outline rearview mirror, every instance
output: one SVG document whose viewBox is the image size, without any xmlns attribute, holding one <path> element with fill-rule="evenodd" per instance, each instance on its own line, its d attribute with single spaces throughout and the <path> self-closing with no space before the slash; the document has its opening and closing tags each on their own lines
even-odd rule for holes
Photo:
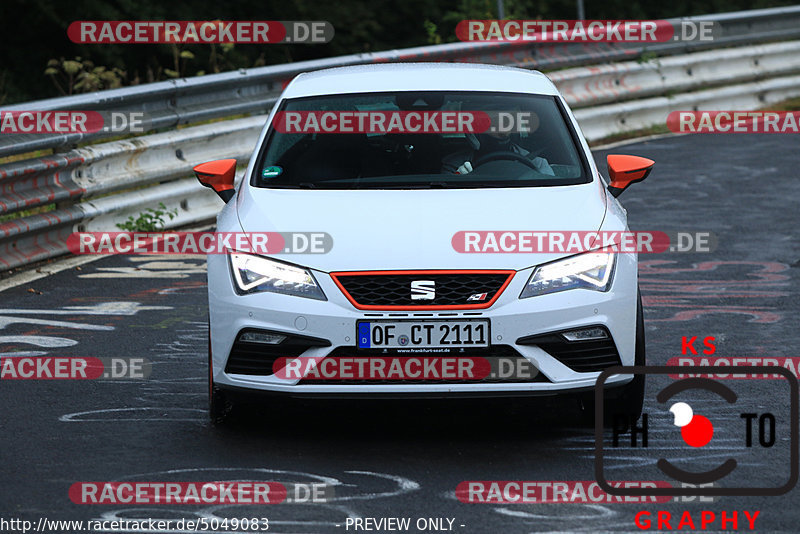
<svg viewBox="0 0 800 534">
<path fill-rule="evenodd" d="M 612 196 L 617 197 L 629 186 L 634 183 L 644 180 L 650 173 L 655 163 L 654 161 L 646 158 L 636 156 L 624 155 L 608 155 L 607 160 L 608 170 L 611 181 L 608 187 L 608 190 Z"/>
<path fill-rule="evenodd" d="M 234 183 L 235 177 L 236 159 L 223 159 L 208 162 L 197 165 L 193 169 L 199 182 L 204 186 L 213 189 L 222 199 L 226 203 L 234 196 L 235 188 Z"/>
</svg>

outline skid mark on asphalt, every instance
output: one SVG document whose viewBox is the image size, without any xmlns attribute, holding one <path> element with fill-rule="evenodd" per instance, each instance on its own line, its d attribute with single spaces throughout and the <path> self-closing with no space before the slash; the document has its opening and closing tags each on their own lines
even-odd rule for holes
<svg viewBox="0 0 800 534">
<path fill-rule="evenodd" d="M 159 422 L 173 422 L 177 421 L 188 422 L 205 422 L 207 418 L 206 410 L 198 409 L 170 407 L 134 407 L 130 408 L 117 408 L 94 410 L 70 413 L 59 417 L 60 422 L 129 422 L 136 421 Z"/>
<path fill-rule="evenodd" d="M 181 279 L 200 274 L 205 274 L 207 270 L 206 257 L 201 255 L 182 256 L 178 257 L 174 256 L 154 255 L 150 256 L 134 256 L 127 259 L 131 262 L 138 263 L 138 266 L 106 267 L 97 267 L 96 272 L 79 275 L 79 278 L 90 279 L 117 278 L 145 278 L 168 279 Z"/>
<path fill-rule="evenodd" d="M 115 301 L 111 302 L 103 302 L 95 305 L 87 306 L 66 306 L 59 309 L 0 309 L 0 315 L 5 314 L 44 315 L 109 315 L 132 316 L 142 311 L 161 310 L 168 310 L 173 308 L 169 306 L 142 306 L 139 302 L 125 301 Z"/>
<path fill-rule="evenodd" d="M 176 370 L 178 378 L 169 377 L 163 373 L 159 374 L 165 378 L 158 378 L 147 381 L 140 390 L 142 395 L 136 399 L 146 403 L 152 402 L 152 397 L 157 397 L 179 393 L 187 397 L 203 397 L 207 395 L 205 384 L 207 378 L 206 374 L 207 344 L 208 329 L 206 321 L 185 321 L 182 329 L 176 330 L 172 341 L 165 343 L 158 343 L 149 351 L 148 355 L 155 368 L 163 368 L 168 365 L 179 366 Z M 193 400 L 189 405 L 194 406 L 199 404 Z M 187 362 L 191 370 L 187 373 Z M 179 376 L 188 374 L 194 376 Z"/>
<path fill-rule="evenodd" d="M 58 309 L 30 309 L 22 308 L 0 309 L 0 331 L 14 325 L 26 325 L 88 331 L 113 331 L 116 327 L 112 326 L 78 322 L 35 318 L 30 315 L 57 316 L 133 316 L 143 311 L 160 310 L 171 310 L 170 306 L 142 306 L 139 302 L 126 301 L 104 302 L 88 306 L 65 306 Z M 5 345 L 17 346 L 22 345 L 31 345 L 42 348 L 63 348 L 78 345 L 78 341 L 74 339 L 55 335 L 51 336 L 37 334 L 28 335 L 21 334 L 0 336 L 0 346 Z M 7 357 L 39 357 L 48 355 L 50 351 L 12 351 L 0 352 L 0 356 Z"/>
<path fill-rule="evenodd" d="M 783 320 L 783 315 L 776 306 L 766 304 L 771 300 L 791 294 L 786 290 L 790 284 L 789 265 L 777 262 L 729 261 L 714 261 L 694 263 L 689 267 L 682 267 L 674 260 L 640 261 L 639 272 L 644 308 L 673 312 L 671 316 L 655 318 L 647 317 L 647 322 L 690 321 L 709 314 L 728 314 L 748 316 L 751 323 L 775 323 Z M 723 299 L 741 299 L 741 303 L 719 305 L 711 303 Z M 726 271 L 735 271 L 737 278 L 719 279 Z M 716 276 L 712 279 L 704 279 L 703 275 Z"/>
<path fill-rule="evenodd" d="M 5 316 L 0 316 L 0 330 L 10 325 L 18 324 L 44 326 L 49 326 L 62 328 L 97 331 L 107 331 L 114 330 L 114 326 L 98 325 L 65 321 L 58 321 L 29 318 Z"/>
<path fill-rule="evenodd" d="M 16 335 L 18 336 L 0 336 L 0 343 L 28 344 L 40 347 L 49 348 L 66 347 L 75 345 L 79 342 L 68 338 L 45 336 L 32 335 L 24 336 Z"/>
<path fill-rule="evenodd" d="M 285 533 L 319 532 L 322 527 L 331 532 L 340 531 L 347 518 L 359 518 L 363 515 L 350 505 L 337 504 L 344 501 L 363 501 L 395 497 L 419 490 L 421 486 L 416 481 L 392 474 L 367 471 L 344 471 L 345 475 L 357 475 L 352 479 L 308 472 L 265 468 L 248 468 L 230 467 L 210 468 L 204 467 L 175 469 L 128 475 L 110 482 L 155 481 L 175 482 L 188 480 L 226 482 L 240 481 L 294 483 L 320 483 L 333 487 L 334 497 L 327 503 L 285 503 L 269 505 L 234 505 L 226 504 L 203 506 L 194 509 L 185 505 L 173 508 L 141 506 L 113 510 L 103 513 L 98 520 L 107 520 L 151 518 L 164 520 L 177 518 L 218 520 L 247 517 L 269 517 L 270 531 Z M 168 532 L 183 532 L 177 530 Z"/>
<path fill-rule="evenodd" d="M 602 505 L 595 504 L 569 503 L 569 510 L 564 510 L 567 514 L 548 514 L 527 512 L 506 507 L 494 507 L 493 511 L 499 514 L 518 518 L 542 520 L 555 520 L 562 522 L 566 519 L 573 521 L 606 520 L 619 514 L 618 512 Z M 575 508 L 594 511 L 596 513 L 578 514 L 572 512 Z M 538 506 L 548 506 L 545 504 Z"/>
<path fill-rule="evenodd" d="M 167 343 L 159 343 L 146 354 L 155 369 L 163 368 L 163 364 L 195 362 L 205 364 L 205 342 L 207 334 L 206 322 L 188 321 L 180 315 L 182 310 L 172 306 L 144 305 L 139 302 L 160 300 L 173 294 L 205 290 L 205 281 L 193 281 L 173 282 L 170 287 L 153 288 L 134 294 L 137 302 L 102 302 L 89 306 L 72 306 L 56 310 L 22 310 L 27 313 L 40 312 L 46 313 L 133 316 L 145 311 L 160 311 L 173 310 L 178 319 L 168 318 L 155 325 L 127 324 L 128 327 L 147 328 L 175 328 L 179 322 L 186 327 L 175 331 L 174 341 Z M 117 381 L 118 384 L 127 383 L 138 385 L 143 394 L 135 398 L 142 406 L 112 408 L 68 413 L 58 419 L 63 422 L 160 422 L 167 421 L 206 424 L 206 409 L 194 408 L 203 405 L 195 400 L 205 395 L 204 388 L 197 388 L 205 379 L 205 372 L 199 372 L 193 377 L 169 378 L 162 372 L 143 383 L 139 381 Z M 134 266 L 114 267 L 96 267 L 97 272 L 78 275 L 81 279 L 108 278 L 180 278 L 195 277 L 206 274 L 206 255 L 171 256 L 151 255 L 147 256 L 133 256 L 124 258 Z M 80 325 L 90 329 L 103 330 L 115 330 L 112 326 Z M 187 399 L 183 406 L 175 406 L 175 397 Z M 192 391 L 180 391 L 182 384 L 190 387 Z M 162 402 L 169 402 L 164 406 L 158 406 Z"/>
<path fill-rule="evenodd" d="M 419 490 L 420 486 L 418 483 L 407 478 L 393 475 L 368 471 L 345 471 L 345 473 L 376 477 L 392 481 L 398 485 L 398 489 L 392 492 L 376 493 L 372 493 L 347 497 L 336 497 L 336 500 L 345 500 L 370 499 L 397 496 L 406 493 Z"/>
<path fill-rule="evenodd" d="M 173 295 L 188 292 L 194 289 L 201 288 L 205 289 L 207 287 L 207 283 L 203 282 L 189 282 L 182 285 L 158 290 L 157 293 L 159 295 Z"/>
<path fill-rule="evenodd" d="M 206 377 L 207 323 L 203 321 L 183 321 L 184 328 L 175 331 L 172 342 L 158 343 L 145 354 L 155 371 L 147 381 L 130 381 L 114 380 L 116 384 L 133 383 L 138 386 L 137 393 L 132 399 L 143 405 L 75 412 L 62 415 L 59 420 L 63 422 L 78 423 L 114 422 L 125 423 L 136 422 L 140 423 L 185 422 L 206 425 L 208 420 L 205 404 L 206 391 L 205 386 Z M 163 372 L 155 372 L 169 365 L 179 366 L 172 376 Z M 186 376 L 187 363 L 195 376 Z"/>
</svg>

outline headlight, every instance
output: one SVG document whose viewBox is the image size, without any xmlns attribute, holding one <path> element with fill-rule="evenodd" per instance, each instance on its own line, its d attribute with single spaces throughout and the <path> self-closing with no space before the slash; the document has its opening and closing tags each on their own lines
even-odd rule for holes
<svg viewBox="0 0 800 534">
<path fill-rule="evenodd" d="M 232 252 L 229 255 L 232 273 L 235 284 L 240 293 L 271 292 L 298 296 L 320 300 L 327 300 L 310 271 L 303 268 L 248 254 Z"/>
<path fill-rule="evenodd" d="M 519 298 L 525 298 L 557 292 L 571 289 L 582 288 L 604 292 L 609 289 L 615 268 L 616 254 L 609 252 L 587 252 L 546 264 L 538 266 L 533 273 Z"/>
</svg>

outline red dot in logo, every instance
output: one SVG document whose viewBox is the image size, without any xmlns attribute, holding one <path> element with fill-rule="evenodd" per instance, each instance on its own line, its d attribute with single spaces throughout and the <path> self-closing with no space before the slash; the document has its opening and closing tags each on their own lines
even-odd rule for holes
<svg viewBox="0 0 800 534">
<path fill-rule="evenodd" d="M 714 431 L 713 426 L 709 419 L 704 416 L 695 414 L 692 418 L 690 422 L 681 428 L 681 434 L 685 442 L 692 447 L 702 447 L 709 443 L 713 436 Z"/>
</svg>

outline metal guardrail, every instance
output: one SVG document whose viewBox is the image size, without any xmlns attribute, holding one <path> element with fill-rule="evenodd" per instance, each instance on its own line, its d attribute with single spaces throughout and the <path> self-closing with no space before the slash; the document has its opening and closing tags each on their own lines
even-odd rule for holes
<svg viewBox="0 0 800 534">
<path fill-rule="evenodd" d="M 8 111 L 47 110 L 141 111 L 148 116 L 154 129 L 170 128 L 215 118 L 221 118 L 246 113 L 255 114 L 266 113 L 287 83 L 299 73 L 337 66 L 387 62 L 440 61 L 489 63 L 545 70 L 634 59 L 646 50 L 660 56 L 681 54 L 715 48 L 800 38 L 800 6 L 668 19 L 672 23 L 683 21 L 716 21 L 719 25 L 719 33 L 711 43 L 706 41 L 650 43 L 557 43 L 547 44 L 524 42 L 462 42 L 345 56 L 186 78 L 74 96 L 44 100 L 4 107 Z M 110 133 L 99 132 L 91 134 L 46 135 L 4 135 L 0 141 L 0 157 L 49 148 L 62 148 L 82 142 L 110 137 Z"/>
<path fill-rule="evenodd" d="M 722 87 L 701 91 L 649 98 L 575 110 L 575 115 L 585 136 L 591 141 L 608 137 L 615 134 L 646 129 L 655 125 L 665 125 L 667 116 L 673 111 L 698 110 L 751 110 L 765 107 L 775 103 L 800 96 L 800 74 Z"/>
<path fill-rule="evenodd" d="M 690 55 L 672 56 L 647 61 L 623 62 L 557 71 L 548 75 L 568 101 L 573 109 L 582 108 L 626 100 L 633 100 L 653 96 L 691 91 L 713 87 L 723 86 L 800 72 L 800 41 L 792 41 L 753 46 L 739 47 L 694 53 Z"/>
<path fill-rule="evenodd" d="M 193 164 L 221 157 L 248 159 L 266 116 L 261 115 L 73 149 L 67 152 L 0 165 L 0 216 L 55 203 L 56 209 L 0 223 L 0 271 L 67 253 L 65 239 L 72 231 L 115 230 L 114 224 L 162 201 L 180 214 L 169 224 L 170 228 L 213 218 L 220 205 L 214 193 L 200 187 L 190 175 Z M 692 21 L 715 20 L 722 31 L 713 42 L 672 42 L 646 46 L 659 57 L 651 61 L 629 61 L 557 71 L 549 74 L 573 107 L 586 136 L 592 140 L 662 122 L 670 110 L 698 107 L 750 109 L 800 94 L 800 42 L 783 42 L 733 48 L 723 48 L 748 43 L 800 38 L 800 6 L 687 18 Z M 246 113 L 266 114 L 287 82 L 298 73 L 327 67 L 390 61 L 446 61 L 481 62 L 547 69 L 639 58 L 644 49 L 641 44 L 625 43 L 575 44 L 457 43 L 347 56 L 172 81 L 15 105 L 3 110 L 56 110 L 145 111 L 155 129 L 171 128 L 182 124 Z M 86 135 L 1 136 L 0 156 L 44 149 L 60 150 L 79 142 L 102 139 L 105 133 Z"/>
</svg>

